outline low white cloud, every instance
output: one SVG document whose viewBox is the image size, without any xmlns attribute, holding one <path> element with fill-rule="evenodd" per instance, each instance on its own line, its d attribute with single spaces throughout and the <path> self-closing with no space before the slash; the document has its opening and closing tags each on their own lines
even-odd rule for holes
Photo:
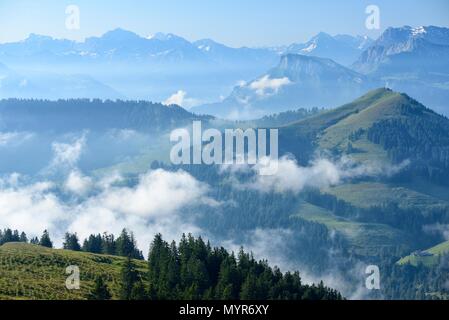
<svg viewBox="0 0 449 320">
<path fill-rule="evenodd" d="M 289 250 L 288 245 L 290 237 L 301 236 L 297 234 L 295 235 L 292 230 L 286 229 L 267 229 L 257 228 L 247 232 L 245 239 L 243 243 L 239 243 L 234 240 L 226 240 L 222 242 L 222 245 L 231 251 L 238 252 L 243 245 L 245 252 L 250 252 L 254 255 L 256 259 L 264 259 L 269 261 L 270 265 L 279 267 L 282 271 L 297 270 L 297 265 L 292 260 L 288 252 Z"/>
<path fill-rule="evenodd" d="M 261 96 L 266 95 L 268 90 L 268 93 L 277 93 L 280 88 L 291 83 L 291 82 L 287 77 L 272 79 L 270 79 L 269 75 L 266 75 L 261 78 L 250 83 L 249 87 L 254 90 L 255 90 L 257 94 Z"/>
<path fill-rule="evenodd" d="M 49 167 L 58 167 L 63 166 L 72 167 L 76 165 L 79 160 L 86 143 L 86 133 L 82 133 L 81 137 L 77 138 L 71 143 L 67 143 L 55 142 L 51 145 L 54 153 L 53 159 Z"/>
<path fill-rule="evenodd" d="M 235 84 L 239 87 L 245 87 L 247 84 L 248 83 L 244 80 L 240 80 Z"/>
<path fill-rule="evenodd" d="M 52 190 L 53 184 L 49 182 L 40 182 L 24 186 L 20 186 L 16 184 L 8 185 L 3 185 L 0 190 L 0 226 L 7 227 L 23 230 L 33 235 L 38 235 L 45 229 L 56 230 L 58 224 L 66 219 L 67 208 L 58 198 Z"/>
<path fill-rule="evenodd" d="M 449 224 L 445 224 L 435 223 L 437 224 L 427 225 L 423 226 L 423 231 L 429 233 L 434 234 L 438 234 L 442 236 L 445 240 L 449 240 Z"/>
<path fill-rule="evenodd" d="M 207 186 L 199 182 L 189 174 L 183 171 L 172 172 L 160 169 L 141 175 L 139 184 L 133 188 L 124 187 L 118 188 L 112 188 L 95 198 L 95 201 L 101 202 L 102 206 L 112 211 L 120 212 L 126 214 L 141 216 L 147 218 L 151 218 L 169 215 L 187 205 L 194 203 L 203 203 L 208 199 L 204 197 L 208 190 Z"/>
<path fill-rule="evenodd" d="M 5 186 L 13 187 L 17 186 L 19 183 L 21 178 L 22 178 L 21 174 L 17 173 L 18 172 L 14 172 L 4 177 L 0 177 L 0 188 L 7 187 Z"/>
<path fill-rule="evenodd" d="M 187 92 L 182 90 L 178 90 L 177 92 L 173 94 L 162 103 L 167 106 L 172 105 L 178 105 L 187 109 L 191 108 L 200 104 L 200 101 L 196 99 L 188 97 Z"/>
<path fill-rule="evenodd" d="M 0 147 L 5 146 L 19 145 L 24 142 L 30 139 L 34 136 L 32 133 L 24 132 L 0 132 Z"/>
<path fill-rule="evenodd" d="M 111 130 L 113 131 L 109 132 L 109 135 L 112 139 L 122 141 L 127 141 L 129 140 L 138 138 L 141 134 L 138 132 L 134 130 L 130 129 L 119 129 L 115 130 Z"/>
<path fill-rule="evenodd" d="M 77 170 L 74 170 L 70 172 L 68 177 L 65 183 L 65 188 L 66 190 L 74 193 L 81 196 L 85 195 L 91 188 L 93 184 L 92 180 L 90 177 L 84 176 L 81 172 Z"/>
<path fill-rule="evenodd" d="M 163 104 L 168 105 L 172 105 L 176 104 L 177 105 L 182 106 L 183 103 L 187 93 L 185 91 L 181 90 L 180 90 L 175 93 L 171 95 L 168 99 L 163 102 Z"/>
<path fill-rule="evenodd" d="M 157 233 L 163 233 L 165 238 L 172 240 L 178 239 L 183 232 L 197 234 L 201 231 L 189 220 L 193 218 L 182 215 L 184 210 L 199 204 L 214 206 L 216 202 L 207 196 L 209 189 L 208 185 L 201 183 L 185 171 L 171 172 L 160 169 L 141 175 L 135 186 L 120 186 L 115 183 L 123 180 L 116 172 L 100 179 L 85 176 L 75 170 L 70 173 L 64 185 L 64 190 L 86 196 L 68 200 L 62 197 L 56 184 L 48 181 L 33 183 L 17 182 L 18 177 L 14 175 L 0 179 L 0 226 L 23 230 L 30 236 L 38 236 L 47 228 L 50 232 L 56 245 L 61 245 L 63 235 L 66 231 L 75 232 L 82 238 L 88 237 L 91 233 L 111 232 L 118 233 L 124 228 L 128 228 L 134 232 L 139 246 L 146 251 L 153 236 Z"/>
<path fill-rule="evenodd" d="M 391 176 L 398 172 L 408 165 L 407 161 L 397 165 L 386 164 L 375 162 L 364 162 L 360 163 L 352 161 L 349 157 L 344 157 L 335 162 L 328 159 L 322 158 L 312 161 L 310 165 L 306 167 L 298 165 L 295 159 L 287 157 L 281 157 L 277 162 L 277 169 L 274 175 L 254 175 L 253 180 L 243 185 L 243 187 L 254 189 L 264 192 L 276 192 L 280 193 L 288 191 L 298 193 L 307 188 L 323 188 L 339 184 L 348 180 L 356 178 L 365 177 Z M 257 172 L 258 168 L 257 165 L 250 169 Z"/>
</svg>

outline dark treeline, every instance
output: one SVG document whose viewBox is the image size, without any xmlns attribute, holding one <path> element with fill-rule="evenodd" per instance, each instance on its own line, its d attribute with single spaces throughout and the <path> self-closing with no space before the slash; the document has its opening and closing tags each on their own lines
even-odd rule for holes
<svg viewBox="0 0 449 320">
<path fill-rule="evenodd" d="M 377 299 L 400 300 L 445 300 L 449 299 L 449 253 L 438 257 L 436 264 L 429 267 L 421 263 L 417 265 L 408 264 L 402 265 L 396 264 L 398 257 L 383 257 L 379 264 L 379 268 L 383 270 L 382 275 L 382 279 L 381 290 L 373 298 Z"/>
<path fill-rule="evenodd" d="M 317 114 L 325 109 L 320 109 L 315 107 L 310 109 L 301 108 L 296 110 L 290 110 L 270 115 L 265 116 L 257 120 L 247 122 L 252 124 L 256 127 L 272 127 L 283 126 L 303 119 Z"/>
<path fill-rule="evenodd" d="M 191 236 L 183 236 L 178 246 L 174 242 L 169 244 L 162 239 L 161 235 L 157 235 L 152 243 L 149 254 L 149 297 L 155 299 L 223 299 L 227 300 L 238 299 L 248 300 L 257 299 L 263 300 L 270 299 L 282 299 L 333 300 L 343 298 L 337 291 L 324 287 L 322 282 L 317 286 L 303 285 L 298 272 L 284 274 L 277 268 L 271 268 L 266 261 L 256 261 L 252 255 L 240 250 L 237 256 L 228 252 L 223 248 L 212 248 L 209 243 L 205 243 L 201 238 L 196 239 Z"/>
<path fill-rule="evenodd" d="M 137 269 L 133 259 L 143 259 L 142 253 L 138 250 L 132 233 L 124 229 L 117 239 L 108 234 L 90 236 L 81 246 L 76 234 L 66 233 L 63 246 L 65 250 L 84 251 L 100 254 L 113 254 L 127 257 L 122 266 L 118 298 L 122 300 L 239 300 L 341 300 L 342 296 L 338 291 L 324 286 L 323 281 L 316 285 L 303 285 L 299 272 L 290 272 L 282 273 L 278 267 L 270 267 L 267 261 L 257 261 L 252 254 L 244 252 L 243 247 L 236 255 L 221 247 L 212 247 L 209 242 L 205 243 L 200 236 L 197 240 L 191 235 L 183 235 L 178 245 L 174 241 L 170 244 L 163 240 L 162 235 L 156 235 L 150 247 L 146 272 Z M 100 276 L 95 279 L 93 288 L 86 298 L 93 300 L 107 300 L 113 298 L 104 277 Z M 0 232 L 0 244 L 11 242 L 28 242 L 26 235 L 16 230 L 6 229 Z M 47 231 L 44 231 L 40 239 L 34 238 L 31 243 L 51 248 L 53 244 Z"/>
<path fill-rule="evenodd" d="M 197 116 L 178 106 L 172 106 L 168 107 L 159 103 L 153 103 L 145 101 L 133 101 L 89 99 L 72 99 L 52 101 L 48 100 L 20 99 L 2 99 L 0 103 L 0 112 L 2 116 L 2 129 L 9 131 L 29 130 L 33 131 L 48 130 L 49 125 L 52 131 L 59 131 L 66 132 L 72 130 L 81 130 L 88 128 L 93 130 L 116 129 L 132 129 L 156 132 L 163 131 L 189 124 L 194 120 L 201 120 L 206 121 L 213 118 L 209 116 Z"/>
<path fill-rule="evenodd" d="M 143 254 L 138 248 L 133 233 L 123 229 L 119 237 L 115 238 L 113 234 L 104 233 L 103 235 L 98 234 L 94 235 L 90 235 L 87 239 L 85 239 L 81 248 L 82 251 L 100 254 L 107 254 L 128 257 L 143 260 Z M 76 250 L 78 246 L 75 240 L 69 242 L 75 244 L 75 248 L 69 246 L 65 249 Z M 77 235 L 66 233 L 66 244 L 67 242 L 67 238 L 73 238 Z"/>
<path fill-rule="evenodd" d="M 283 273 L 277 268 L 271 268 L 266 261 L 256 261 L 252 255 L 244 252 L 242 248 L 237 256 L 227 251 L 223 248 L 212 248 L 209 243 L 205 243 L 202 239 L 184 235 L 178 245 L 174 241 L 170 244 L 164 241 L 160 234 L 155 236 L 150 248 L 147 274 L 143 275 L 137 271 L 132 259 L 127 259 L 122 267 L 119 298 L 123 300 L 140 300 L 144 299 L 159 300 L 252 300 L 256 299 L 261 300 L 342 300 L 341 294 L 334 290 L 326 287 L 322 282 L 318 285 L 303 285 L 298 272 L 292 272 Z M 104 300 L 111 297 L 104 280 L 100 276 L 88 298 Z"/>
<path fill-rule="evenodd" d="M 393 119 L 381 121 L 373 125 L 367 132 L 368 139 L 374 143 L 381 145 L 388 152 L 389 158 L 395 162 L 400 162 L 404 160 L 411 160 L 412 164 L 402 175 L 410 179 L 411 177 L 420 176 L 424 177 L 435 183 L 448 185 L 449 177 L 449 130 L 447 118 L 441 117 L 427 117 L 425 122 L 419 113 L 424 111 L 418 110 L 416 115 L 410 115 L 403 119 Z"/>
<path fill-rule="evenodd" d="M 123 229 L 121 233 L 116 239 L 113 234 L 103 233 L 105 234 L 90 235 L 81 245 L 78 237 L 76 233 L 66 233 L 64 238 L 63 249 L 77 251 L 81 251 L 99 254 L 104 254 L 128 257 L 135 259 L 143 260 L 143 253 L 138 248 L 133 233 Z M 50 248 L 53 248 L 53 243 L 47 230 L 45 230 L 40 238 L 35 237 L 28 241 L 27 235 L 23 232 L 19 233 L 19 230 L 4 229 L 2 232 L 0 229 L 0 245 L 10 242 L 24 242 L 39 245 Z"/>
<path fill-rule="evenodd" d="M 8 228 L 9 229 L 0 230 L 0 245 L 3 245 L 4 243 L 13 242 L 28 242 L 28 238 L 24 232 L 19 233 L 19 231 L 17 230 L 12 230 Z"/>
</svg>

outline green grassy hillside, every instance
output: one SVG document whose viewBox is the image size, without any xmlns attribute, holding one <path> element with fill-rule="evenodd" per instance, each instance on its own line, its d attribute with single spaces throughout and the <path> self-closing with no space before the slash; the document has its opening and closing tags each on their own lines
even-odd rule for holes
<svg viewBox="0 0 449 320">
<path fill-rule="evenodd" d="M 335 197 L 337 201 L 341 200 L 357 209 L 369 210 L 370 208 L 395 206 L 407 213 L 412 212 L 416 215 L 410 219 L 410 229 L 404 229 L 394 216 L 398 212 L 392 211 L 390 220 L 388 212 L 384 212 L 384 217 L 369 217 L 370 220 L 378 223 L 361 223 L 356 216 L 346 219 L 344 212 L 333 213 L 328 205 L 323 208 L 307 205 L 298 210 L 297 216 L 326 225 L 330 229 L 342 233 L 359 253 L 358 248 L 368 248 L 397 245 L 406 248 L 424 248 L 429 245 L 422 242 L 427 235 L 419 233 L 419 226 L 412 229 L 412 223 L 419 224 L 446 223 L 449 212 L 449 188 L 444 182 L 448 173 L 447 158 L 449 147 L 449 120 L 429 109 L 405 94 L 398 93 L 386 88 L 381 88 L 370 92 L 352 102 L 331 110 L 326 111 L 281 128 L 280 133 L 281 145 L 285 146 L 282 152 L 291 153 L 297 157 L 306 153 L 311 160 L 318 154 L 325 154 L 339 157 L 346 156 L 369 165 L 381 164 L 386 167 L 396 165 L 406 160 L 410 164 L 402 170 L 407 177 L 393 180 L 379 174 L 372 178 L 362 178 L 322 189 L 321 192 Z M 282 144 L 282 139 L 286 139 L 287 143 Z M 409 231 L 416 232 L 412 237 Z M 302 164 L 308 163 L 303 159 Z M 311 151 L 306 148 L 310 146 Z"/>
<path fill-rule="evenodd" d="M 419 264 L 423 264 L 427 266 L 433 266 L 437 264 L 439 259 L 441 255 L 449 254 L 449 240 L 433 247 L 423 251 L 415 252 L 410 255 L 405 257 L 398 261 L 398 264 L 403 265 L 409 263 L 412 265 L 416 266 Z"/>
<path fill-rule="evenodd" d="M 333 187 L 327 188 L 324 191 L 357 207 L 366 208 L 377 205 L 392 202 L 397 203 L 399 207 L 405 209 L 413 207 L 425 212 L 430 209 L 443 208 L 449 208 L 449 201 L 442 199 L 437 195 L 427 194 L 420 189 L 416 187 L 416 183 L 411 184 L 399 184 L 375 182 L 359 182 L 357 183 L 348 183 Z M 448 188 L 440 187 L 445 190 L 449 193 Z"/>
<path fill-rule="evenodd" d="M 298 213 L 294 215 L 306 220 L 324 224 L 328 229 L 339 232 L 348 240 L 354 253 L 365 256 L 376 255 L 382 248 L 389 248 L 399 246 L 407 248 L 413 243 L 413 240 L 400 230 L 396 229 L 384 224 L 374 223 L 362 223 L 336 216 L 326 209 L 318 207 L 312 204 L 304 202 L 298 209 Z"/>
<path fill-rule="evenodd" d="M 92 287 L 96 277 L 100 275 L 104 277 L 114 298 L 118 297 L 118 292 L 121 266 L 125 258 L 113 256 L 92 254 L 88 253 L 46 248 L 40 246 L 22 243 L 7 243 L 0 247 L 0 299 L 59 299 L 85 299 Z M 65 283 L 67 276 L 65 270 L 69 265 L 77 265 L 80 270 L 80 290 L 67 290 Z M 146 268 L 146 262 L 136 260 L 135 263 L 143 273 Z"/>
</svg>

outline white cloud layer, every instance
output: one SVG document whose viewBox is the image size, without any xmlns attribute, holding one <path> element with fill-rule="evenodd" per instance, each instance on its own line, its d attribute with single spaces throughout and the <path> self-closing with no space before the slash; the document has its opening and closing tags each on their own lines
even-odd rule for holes
<svg viewBox="0 0 449 320">
<path fill-rule="evenodd" d="M 5 146 L 19 145 L 20 144 L 32 138 L 33 137 L 33 133 L 23 132 L 0 132 L 0 147 Z"/>
<path fill-rule="evenodd" d="M 445 240 L 449 240 L 449 224 L 445 224 L 435 223 L 437 224 L 427 225 L 423 226 L 423 231 L 434 234 L 439 234 L 443 236 Z"/>
<path fill-rule="evenodd" d="M 79 160 L 86 143 L 86 133 L 84 133 L 72 143 L 65 143 L 55 142 L 51 145 L 54 153 L 54 157 L 50 166 L 50 167 L 54 167 L 65 166 L 71 167 L 75 166 L 78 161 Z"/>
<path fill-rule="evenodd" d="M 357 163 L 346 157 L 341 158 L 338 162 L 333 162 L 327 159 L 316 159 L 308 167 L 299 166 L 295 160 L 288 157 L 283 157 L 278 160 L 278 169 L 274 175 L 255 175 L 253 181 L 245 184 L 244 187 L 258 190 L 262 192 L 270 192 L 272 191 L 280 193 L 288 191 L 298 193 L 302 191 L 306 188 L 322 188 L 336 185 L 348 180 L 356 178 L 365 177 L 390 176 L 398 172 L 408 165 L 407 161 L 399 165 L 394 165 L 371 162 Z M 257 165 L 251 169 L 257 171 Z"/>
<path fill-rule="evenodd" d="M 90 177 L 84 176 L 81 172 L 77 170 L 74 170 L 70 172 L 68 177 L 65 183 L 65 189 L 70 192 L 72 192 L 78 195 L 82 196 L 86 194 L 91 188 L 93 184 L 92 180 Z"/>
<path fill-rule="evenodd" d="M 196 99 L 191 98 L 187 97 L 187 92 L 182 90 L 178 90 L 177 92 L 173 94 L 162 103 L 167 106 L 172 105 L 178 105 L 180 106 L 188 109 L 193 107 L 199 104 L 200 102 Z"/>
<path fill-rule="evenodd" d="M 182 232 L 198 234 L 200 230 L 191 223 L 187 217 L 183 216 L 181 210 L 197 204 L 215 205 L 214 201 L 207 196 L 208 186 L 199 182 L 185 171 L 169 172 L 161 169 L 150 171 L 140 176 L 135 185 L 129 186 L 118 172 L 112 172 L 103 177 L 89 177 L 82 173 L 77 166 L 86 145 L 86 133 L 68 143 L 56 142 L 52 143 L 54 155 L 49 167 L 49 176 L 44 175 L 40 182 L 32 182 L 16 173 L 0 178 L 0 227 L 18 229 L 25 232 L 30 236 L 39 236 L 44 229 L 48 229 L 56 245 L 61 246 L 63 236 L 66 231 L 76 232 L 82 240 L 93 233 L 111 232 L 117 234 L 125 227 L 134 232 L 140 248 L 146 252 L 153 236 L 157 233 L 161 233 L 168 239 L 178 239 Z M 53 172 L 58 172 L 55 181 L 62 181 L 61 185 L 51 182 L 49 177 L 54 177 Z M 126 137 L 131 132 L 124 132 Z"/>
<path fill-rule="evenodd" d="M 31 236 L 40 235 L 44 229 L 48 229 L 57 244 L 60 245 L 63 235 L 66 231 L 77 232 L 82 239 L 93 233 L 109 232 L 118 233 L 125 227 L 135 232 L 136 238 L 141 248 L 147 250 L 150 242 L 155 234 L 161 232 L 168 239 L 178 239 L 183 232 L 198 234 L 199 229 L 189 222 L 189 218 L 184 216 L 181 210 L 197 204 L 216 205 L 216 202 L 207 196 L 208 186 L 198 181 L 185 171 L 171 172 L 159 169 L 144 173 L 134 187 L 113 185 L 122 178 L 114 174 L 106 178 L 96 181 L 92 178 L 84 176 L 78 171 L 72 171 L 64 185 L 64 190 L 72 192 L 79 197 L 75 199 L 67 200 L 61 196 L 61 192 L 56 185 L 48 181 L 26 184 L 17 181 L 17 176 L 6 177 L 0 181 L 0 226 L 22 230 Z M 93 190 L 91 195 L 83 197 L 89 190 Z"/>
<path fill-rule="evenodd" d="M 270 79 L 269 75 L 266 75 L 261 78 L 257 80 L 252 82 L 249 86 L 251 89 L 255 90 L 257 94 L 261 96 L 266 95 L 267 91 L 271 92 L 277 93 L 280 88 L 291 83 L 291 82 L 287 77 L 272 79 Z"/>
</svg>

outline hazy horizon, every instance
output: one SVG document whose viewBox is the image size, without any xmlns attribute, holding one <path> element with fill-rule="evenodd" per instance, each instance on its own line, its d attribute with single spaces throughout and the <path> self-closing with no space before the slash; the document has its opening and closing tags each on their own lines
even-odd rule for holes
<svg viewBox="0 0 449 320">
<path fill-rule="evenodd" d="M 254 47 L 277 46 L 306 41 L 319 32 L 332 34 L 366 35 L 375 39 L 388 27 L 432 25 L 448 27 L 449 2 L 442 0 L 435 0 L 425 3 L 418 1 L 391 1 L 381 0 L 376 2 L 351 0 L 344 3 L 336 3 L 324 0 L 308 3 L 301 1 L 283 0 L 262 5 L 253 0 L 243 2 L 233 1 L 221 1 L 205 4 L 201 1 L 192 1 L 188 3 L 178 0 L 160 2 L 150 1 L 143 3 L 136 1 L 130 1 L 126 3 L 108 2 L 101 0 L 94 3 L 85 0 L 71 1 L 60 1 L 44 0 L 39 2 L 27 0 L 18 1 L 0 0 L 0 30 L 8 30 L 8 33 L 0 33 L 0 43 L 14 42 L 26 39 L 31 33 L 66 39 L 81 41 L 88 37 L 101 35 L 108 31 L 120 28 L 134 32 L 144 37 L 158 32 L 175 34 L 191 41 L 209 38 L 232 47 L 250 46 Z M 379 29 L 369 30 L 365 27 L 365 21 L 368 15 L 365 11 L 368 6 L 373 4 L 379 7 L 381 21 Z M 80 12 L 80 28 L 76 30 L 66 29 L 65 22 L 67 17 L 66 8 L 70 5 L 76 5 Z"/>
</svg>

